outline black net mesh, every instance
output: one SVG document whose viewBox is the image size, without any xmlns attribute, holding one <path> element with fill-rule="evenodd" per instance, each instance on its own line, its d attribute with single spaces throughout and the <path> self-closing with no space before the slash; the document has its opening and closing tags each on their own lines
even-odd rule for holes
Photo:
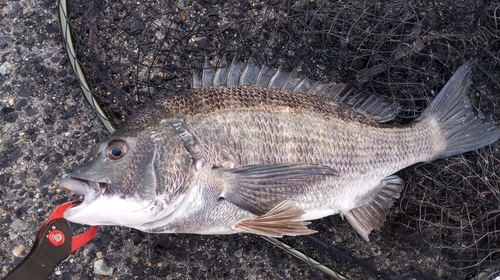
<svg viewBox="0 0 500 280">
<path fill-rule="evenodd" d="M 189 88 L 193 69 L 201 69 L 204 57 L 210 58 L 214 67 L 223 55 L 255 58 L 262 64 L 295 68 L 304 76 L 321 81 L 351 81 L 359 88 L 386 98 L 396 100 L 403 106 L 397 121 L 405 123 L 417 116 L 442 87 L 458 66 L 471 59 L 477 60 L 470 97 L 474 107 L 485 119 L 500 124 L 500 102 L 500 3 L 493 1 L 314 1 L 162 1 L 94 1 L 70 0 L 67 12 L 78 60 L 96 98 L 114 124 L 120 124 L 138 106 L 154 98 Z M 485 279 L 489 273 L 500 270 L 500 146 L 499 142 L 481 150 L 408 168 L 398 174 L 406 181 L 406 186 L 382 231 L 372 234 L 372 242 L 363 242 L 340 217 L 330 217 L 314 222 L 312 227 L 320 232 L 313 237 L 285 238 L 285 242 L 323 264 L 354 278 L 364 279 L 378 277 L 386 279 Z"/>
</svg>

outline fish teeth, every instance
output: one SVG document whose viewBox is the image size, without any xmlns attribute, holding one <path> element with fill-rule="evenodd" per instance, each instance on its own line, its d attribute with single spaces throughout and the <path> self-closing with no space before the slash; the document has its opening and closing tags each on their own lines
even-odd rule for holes
<svg viewBox="0 0 500 280">
<path fill-rule="evenodd" d="M 100 183 L 91 181 L 88 181 L 88 184 L 90 187 L 91 188 L 95 191 L 99 192 L 99 193 L 101 192 Z"/>
</svg>

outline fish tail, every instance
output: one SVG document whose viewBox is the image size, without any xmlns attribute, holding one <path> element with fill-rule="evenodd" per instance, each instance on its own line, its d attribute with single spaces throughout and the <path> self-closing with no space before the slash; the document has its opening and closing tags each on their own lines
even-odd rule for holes
<svg viewBox="0 0 500 280">
<path fill-rule="evenodd" d="M 435 118 L 439 123 L 446 141 L 446 146 L 439 156 L 451 156 L 478 149 L 495 142 L 500 138 L 500 130 L 493 124 L 485 121 L 480 118 L 473 112 L 472 107 L 467 97 L 468 92 L 471 82 L 471 73 L 476 63 L 475 61 L 470 61 L 458 68 L 458 69 L 446 84 L 427 109 L 423 113 L 419 119 L 426 118 Z"/>
</svg>

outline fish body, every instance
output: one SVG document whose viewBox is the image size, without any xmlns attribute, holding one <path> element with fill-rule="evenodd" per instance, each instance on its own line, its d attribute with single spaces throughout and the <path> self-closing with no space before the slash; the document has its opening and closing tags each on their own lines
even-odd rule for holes
<svg viewBox="0 0 500 280">
<path fill-rule="evenodd" d="M 226 234 L 244 232 L 273 236 L 309 234 L 315 232 L 307 228 L 308 221 L 336 214 L 346 217 L 355 230 L 367 241 L 371 230 L 380 228 L 404 184 L 394 173 L 417 162 L 424 162 L 477 149 L 500 139 L 500 130 L 491 123 L 483 122 L 472 111 L 466 95 L 474 62 L 469 62 L 460 67 L 431 104 L 418 119 L 407 125 L 388 125 L 398 111 L 397 103 L 387 103 L 373 96 L 358 94 L 345 84 L 322 84 L 300 78 L 295 74 L 234 60 L 231 64 L 214 71 L 205 65 L 201 78 L 195 75 L 192 89 L 168 98 L 156 100 L 131 117 L 122 127 L 96 145 L 85 162 L 59 184 L 64 187 L 86 197 L 81 204 L 66 211 L 65 218 L 73 222 L 94 225 L 122 225 L 148 232 L 171 233 Z"/>
</svg>

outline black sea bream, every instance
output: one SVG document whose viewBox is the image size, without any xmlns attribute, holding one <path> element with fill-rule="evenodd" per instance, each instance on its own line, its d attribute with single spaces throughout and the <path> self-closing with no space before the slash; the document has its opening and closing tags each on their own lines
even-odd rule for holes
<svg viewBox="0 0 500 280">
<path fill-rule="evenodd" d="M 394 173 L 410 165 L 471 151 L 492 143 L 500 139 L 500 130 L 492 124 L 479 119 L 473 112 L 467 98 L 473 62 L 468 62 L 460 67 L 420 117 L 408 125 L 384 125 L 396 116 L 398 105 L 385 102 L 373 96 L 359 94 L 345 84 L 322 84 L 299 78 L 296 73 L 257 66 L 251 59 L 246 64 L 236 61 L 213 72 L 206 61 L 201 77 L 194 75 L 193 89 L 153 102 L 135 114 L 115 132 L 95 146 L 84 163 L 61 181 L 60 186 L 85 196 L 83 203 L 65 212 L 65 218 L 72 222 L 93 225 L 121 225 L 147 232 L 167 233 L 227 234 L 244 232 L 277 237 L 284 235 L 303 235 L 316 232 L 307 228 L 308 221 L 336 214 L 342 215 L 366 241 L 371 231 L 381 227 L 394 201 L 398 198 L 404 182 Z"/>
</svg>

